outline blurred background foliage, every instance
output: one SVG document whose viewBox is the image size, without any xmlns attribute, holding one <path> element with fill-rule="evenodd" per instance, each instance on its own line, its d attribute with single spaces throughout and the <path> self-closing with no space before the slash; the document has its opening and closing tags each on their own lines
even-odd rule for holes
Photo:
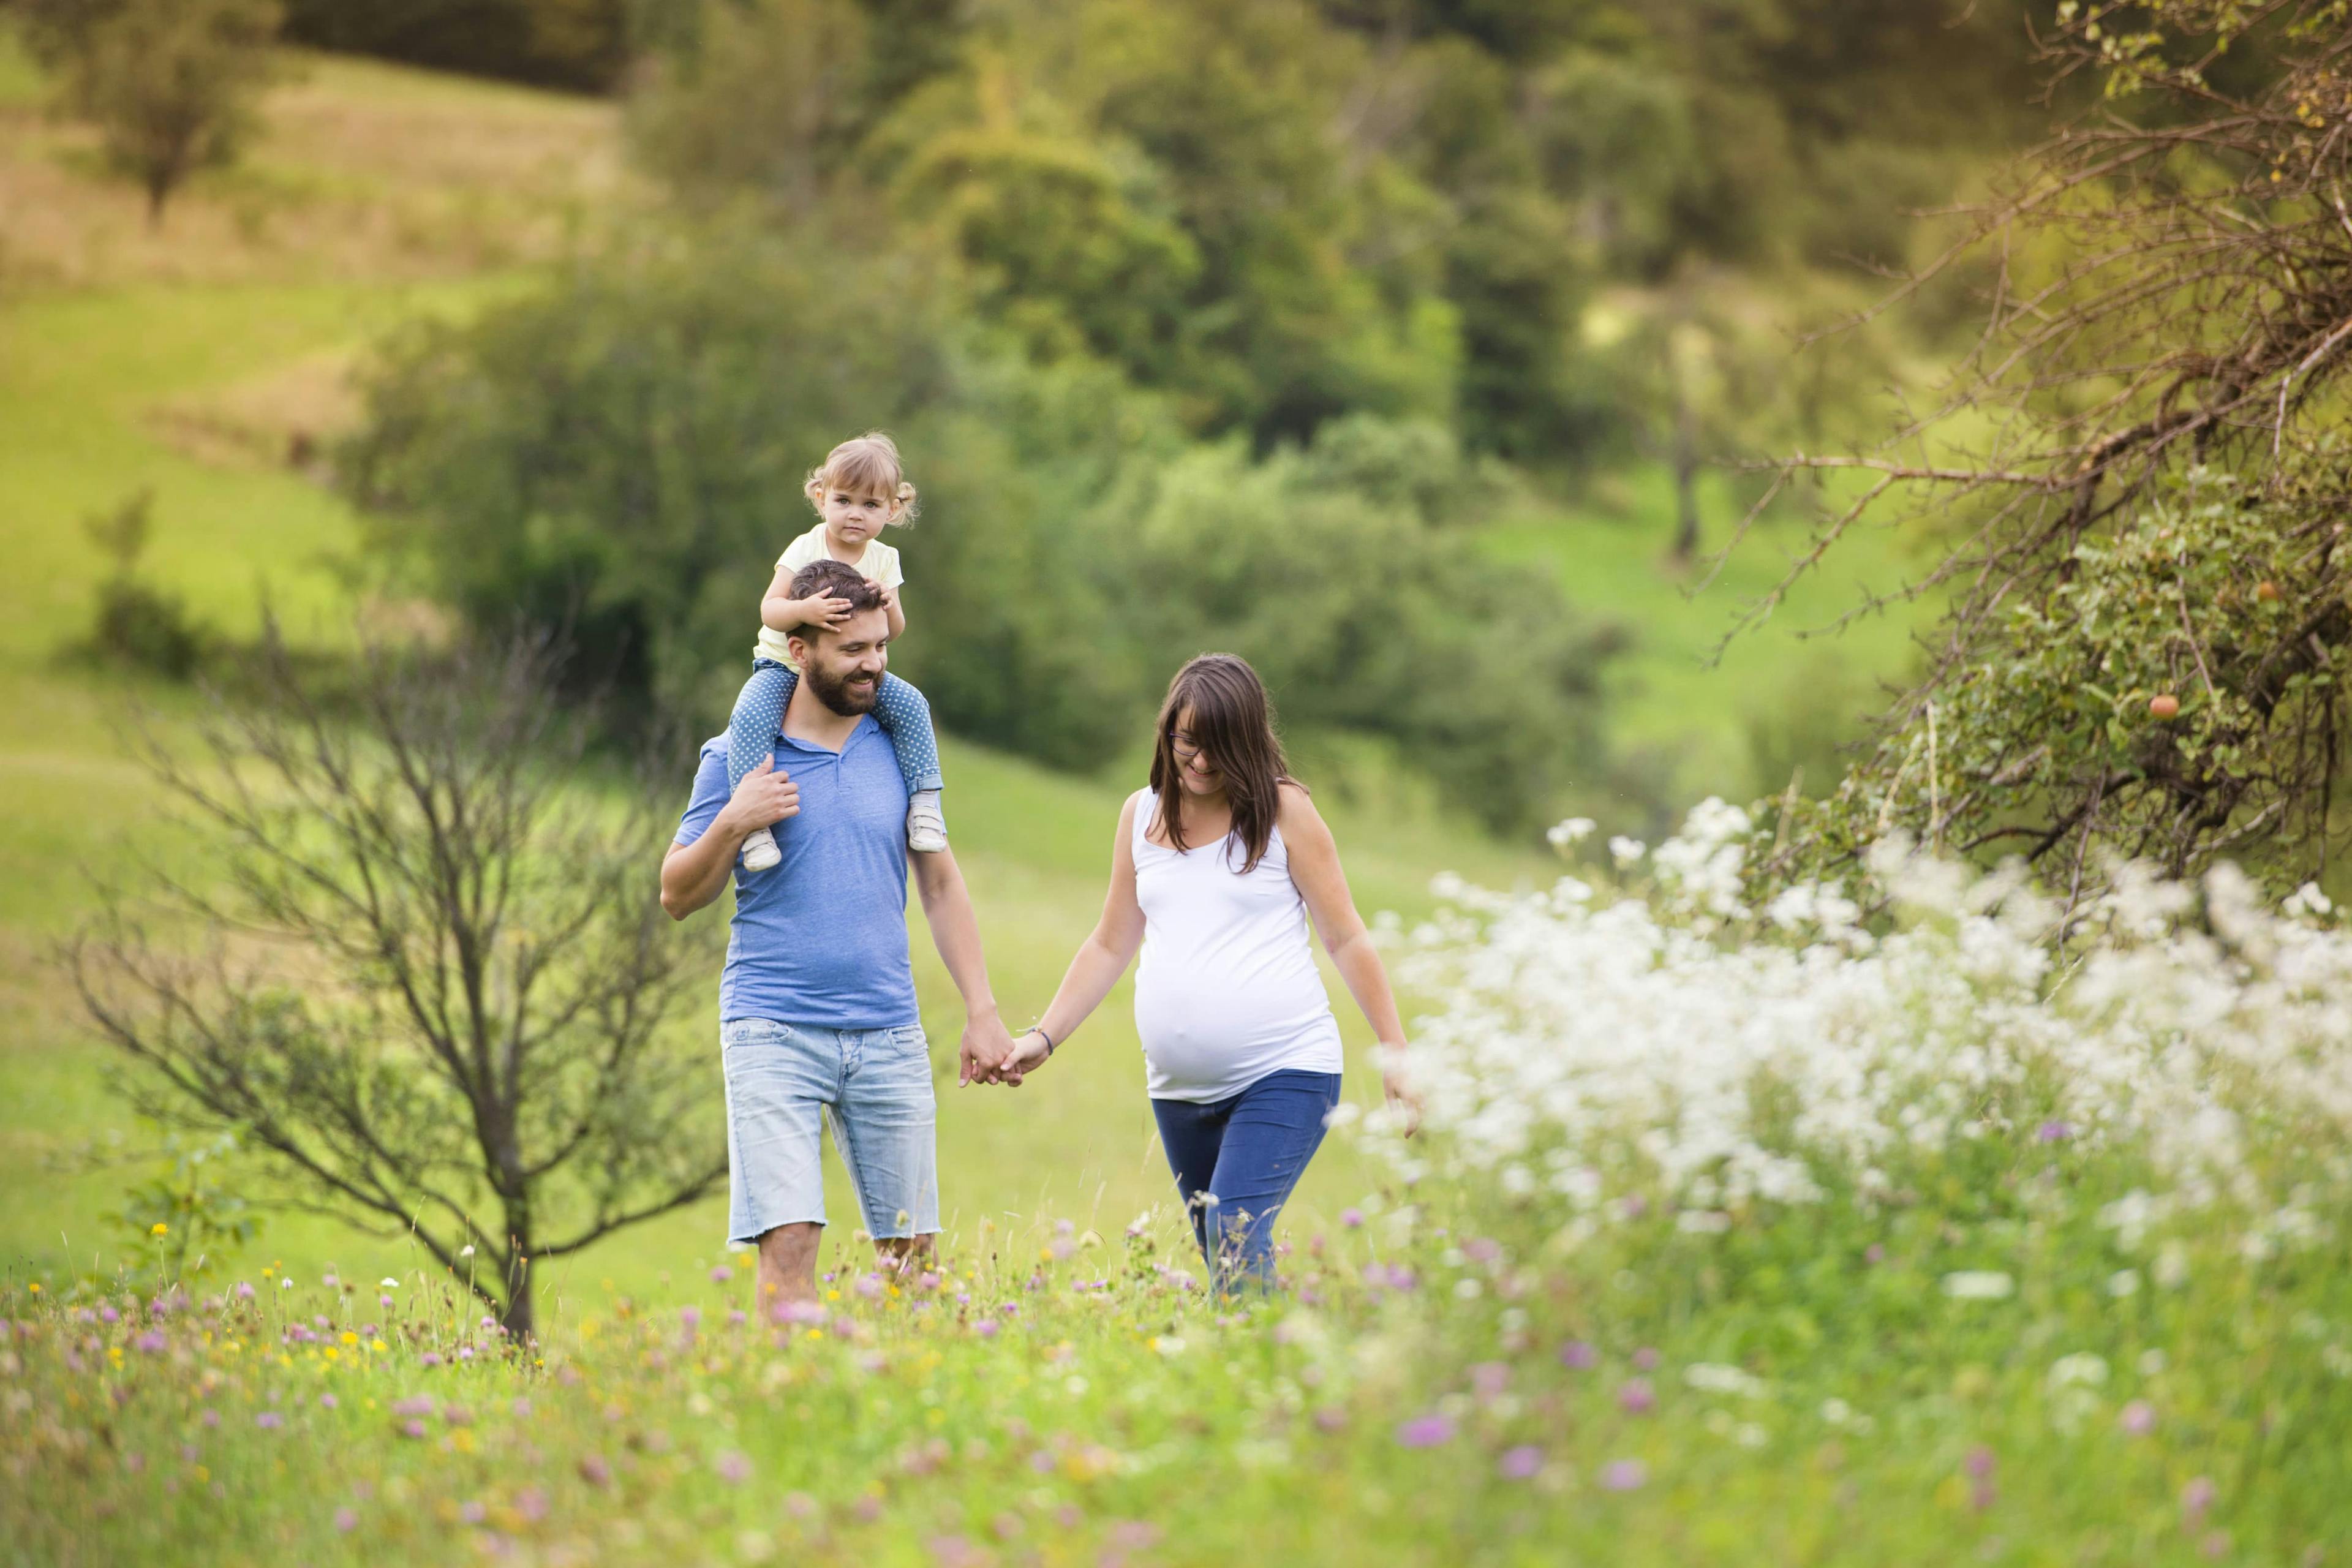
<svg viewBox="0 0 2352 1568">
<path fill-rule="evenodd" d="M 1864 268 L 1897 263 L 1913 239 L 1905 206 L 1943 199 L 2032 123 L 2021 5 L 1921 7 L 1883 0 L 1708 0 L 1671 7 L 1205 0 L 709 0 L 610 14 L 633 63 L 610 76 L 650 208 L 580 246 L 547 285 L 466 321 L 410 332 L 376 367 L 342 472 L 390 554 L 472 623 L 562 622 L 604 677 L 717 722 L 742 667 L 750 589 L 804 518 L 793 479 L 843 433 L 877 424 L 899 434 L 930 503 L 908 587 L 918 629 L 897 656 L 955 731 L 1064 767 L 1093 769 L 1121 751 L 1173 665 L 1214 645 L 1258 662 L 1291 724 L 1381 736 L 1489 828 L 1521 832 L 1584 800 L 1648 793 L 1656 765 L 1610 743 L 1606 665 L 1642 628 L 1482 547 L 1476 523 L 1572 500 L 1616 467 L 1664 459 L 1675 476 L 1677 526 L 1657 549 L 1684 563 L 1712 543 L 1698 517 L 1701 467 L 1843 420 L 1916 343 L 1857 337 L 1794 363 L 1788 334 Z M 539 20 L 473 68 L 546 80 L 538 38 L 587 39 L 578 4 L 516 5 Z"/>
</svg>

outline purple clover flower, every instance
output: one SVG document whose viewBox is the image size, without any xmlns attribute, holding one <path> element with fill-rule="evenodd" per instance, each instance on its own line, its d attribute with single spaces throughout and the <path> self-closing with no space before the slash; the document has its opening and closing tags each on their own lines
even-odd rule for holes
<svg viewBox="0 0 2352 1568">
<path fill-rule="evenodd" d="M 1591 1343 L 1581 1341 L 1570 1341 L 1561 1346 L 1559 1352 L 1559 1362 L 1565 1367 L 1577 1370 L 1589 1369 L 1597 1364 L 1598 1355 L 1596 1349 Z"/>
<path fill-rule="evenodd" d="M 1454 1435 L 1454 1425 L 1451 1419 L 1440 1414 L 1430 1414 L 1402 1423 L 1397 1429 L 1397 1440 L 1401 1446 L 1410 1448 L 1424 1448 L 1436 1447 L 1451 1441 Z"/>
<path fill-rule="evenodd" d="M 1533 1478 L 1542 1468 L 1543 1457 L 1541 1449 L 1532 1445 L 1517 1445 L 1507 1449 L 1499 1457 L 1496 1472 L 1505 1479 L 1524 1480 Z"/>
<path fill-rule="evenodd" d="M 1648 1477 L 1646 1466 L 1639 1459 L 1620 1459 L 1608 1464 L 1601 1472 L 1600 1482 L 1603 1489 L 1621 1492 L 1638 1489 L 1646 1483 Z"/>
</svg>

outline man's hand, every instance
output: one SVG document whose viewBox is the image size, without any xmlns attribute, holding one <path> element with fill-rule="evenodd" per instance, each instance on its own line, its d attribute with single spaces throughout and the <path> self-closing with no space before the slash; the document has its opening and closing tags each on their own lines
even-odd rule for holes
<svg viewBox="0 0 2352 1568">
<path fill-rule="evenodd" d="M 712 827 L 714 831 L 723 831 L 738 841 L 758 828 L 772 826 L 798 814 L 798 787 L 786 772 L 774 767 L 772 755 L 762 759 L 754 769 L 746 773 Z"/>
<path fill-rule="evenodd" d="M 961 1044 L 960 1086 L 997 1081 L 1000 1066 L 1014 1050 L 1013 1042 L 998 1015 L 991 1012 L 983 1016 L 968 1016 Z"/>
<path fill-rule="evenodd" d="M 1052 1052 L 1041 1032 L 1032 1029 L 1015 1038 L 1012 1054 L 1000 1065 L 993 1081 L 1011 1087 L 1019 1087 L 1027 1074 L 1043 1065 Z"/>
</svg>

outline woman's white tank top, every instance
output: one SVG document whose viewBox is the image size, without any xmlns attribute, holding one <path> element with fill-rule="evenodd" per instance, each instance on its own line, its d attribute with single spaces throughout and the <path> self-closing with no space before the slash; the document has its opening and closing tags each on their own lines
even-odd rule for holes
<svg viewBox="0 0 2352 1568">
<path fill-rule="evenodd" d="M 1132 836 L 1138 897 L 1146 922 L 1135 991 L 1136 1023 L 1146 1060 L 1148 1091 L 1152 1098 L 1205 1102 L 1224 1099 L 1270 1073 L 1286 1069 L 1339 1073 L 1343 1064 L 1339 1032 L 1313 958 L 1306 905 L 1289 873 L 1286 848 L 1277 826 L 1259 863 L 1245 874 L 1240 869 L 1244 851 L 1236 838 L 1178 852 L 1150 840 L 1149 830 L 1158 818 L 1157 796 L 1148 789 L 1136 793 Z"/>
</svg>

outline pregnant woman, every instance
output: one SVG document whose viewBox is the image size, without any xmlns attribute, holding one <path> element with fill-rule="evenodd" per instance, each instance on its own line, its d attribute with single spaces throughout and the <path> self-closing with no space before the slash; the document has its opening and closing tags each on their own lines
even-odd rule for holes
<svg viewBox="0 0 2352 1568">
<path fill-rule="evenodd" d="M 999 1075 L 1014 1083 L 1053 1054 L 1100 1003 L 1141 949 L 1134 1004 L 1150 1096 L 1175 1181 L 1220 1289 L 1273 1285 L 1273 1221 L 1318 1145 L 1341 1089 L 1341 1041 L 1309 945 L 1308 917 L 1381 1043 L 1401 1047 L 1404 1039 L 1386 973 L 1353 904 L 1333 838 L 1304 787 L 1287 776 L 1262 682 L 1244 659 L 1214 653 L 1192 659 L 1174 678 L 1160 712 L 1150 785 L 1129 799 L 1121 814 L 1105 910 L 1038 1025 L 1021 1039 Z"/>
</svg>

